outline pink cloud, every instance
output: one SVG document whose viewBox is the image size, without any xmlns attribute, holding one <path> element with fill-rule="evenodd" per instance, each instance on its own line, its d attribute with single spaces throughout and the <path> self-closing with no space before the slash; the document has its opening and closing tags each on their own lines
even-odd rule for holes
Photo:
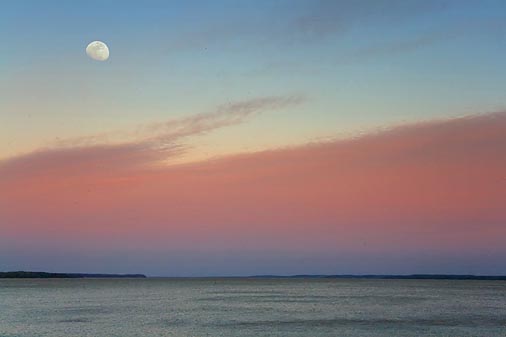
<svg viewBox="0 0 506 337">
<path fill-rule="evenodd" d="M 130 247 L 142 249 L 237 249 L 254 250 L 273 249 L 328 252 L 374 251 L 388 253 L 406 250 L 463 252 L 472 249 L 502 249 L 506 232 L 506 112 L 402 126 L 352 139 L 232 156 L 215 160 L 168 167 L 153 168 L 150 164 L 167 155 L 136 148 L 125 148 L 115 160 L 119 165 L 102 168 L 95 165 L 96 152 L 102 153 L 104 158 L 110 155 L 105 148 L 69 149 L 66 153 L 42 152 L 15 159 L 0 166 L 0 228 L 3 240 L 32 237 L 44 242 L 62 242 L 101 247 Z M 88 151 L 93 152 L 91 164 L 86 160 Z"/>
</svg>

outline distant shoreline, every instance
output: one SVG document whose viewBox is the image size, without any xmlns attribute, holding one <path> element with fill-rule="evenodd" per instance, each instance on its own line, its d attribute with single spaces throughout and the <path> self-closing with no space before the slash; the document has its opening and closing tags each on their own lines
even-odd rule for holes
<svg viewBox="0 0 506 337">
<path fill-rule="evenodd" d="M 250 279 L 354 279 L 399 280 L 495 280 L 506 281 L 506 275 L 472 275 L 438 274 L 421 274 L 399 275 L 380 275 L 376 274 L 364 275 L 355 275 L 351 274 L 339 275 L 316 275 L 312 274 L 290 275 L 286 276 L 280 275 L 264 275 L 242 276 L 213 276 L 191 277 L 149 277 L 143 274 L 111 274 L 89 273 L 59 273 L 41 272 L 19 271 L 12 271 L 10 272 L 0 272 L 0 279 L 32 279 L 36 278 L 49 279 L 59 278 L 68 279 L 99 278 L 165 278 L 182 279 L 189 278 L 196 279 L 200 278 L 204 279 L 209 278 L 227 278 Z"/>
<path fill-rule="evenodd" d="M 0 272 L 0 278 L 19 279 L 45 278 L 63 278 L 67 279 L 88 278 L 146 278 L 146 275 L 140 274 L 99 274 L 91 273 L 93 274 L 83 273 L 58 273 L 40 272 L 18 271 L 13 271 L 9 272 Z"/>
<path fill-rule="evenodd" d="M 288 278 L 292 279 L 296 278 L 329 279 L 368 279 L 413 280 L 506 280 L 506 275 L 498 276 L 500 275 L 471 275 L 437 274 L 421 274 L 399 275 L 379 275 L 375 274 L 367 275 L 312 275 L 294 275 L 288 276 L 266 275 L 251 276 L 254 278 Z"/>
</svg>

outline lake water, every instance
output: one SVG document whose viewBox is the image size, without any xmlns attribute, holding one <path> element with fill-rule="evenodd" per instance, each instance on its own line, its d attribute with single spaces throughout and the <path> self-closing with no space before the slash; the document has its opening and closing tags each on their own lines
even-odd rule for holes
<svg viewBox="0 0 506 337">
<path fill-rule="evenodd" d="M 506 281 L 384 280 L 260 279 L 78 279 L 32 280 L 0 280 L 0 337 L 27 336 L 122 336 L 238 336 L 305 336 L 309 337 L 328 336 L 487 336 L 506 336 Z"/>
</svg>

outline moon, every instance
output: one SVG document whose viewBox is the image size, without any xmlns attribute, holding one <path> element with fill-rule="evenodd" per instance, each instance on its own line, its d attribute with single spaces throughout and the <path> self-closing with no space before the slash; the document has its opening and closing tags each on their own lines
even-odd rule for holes
<svg viewBox="0 0 506 337">
<path fill-rule="evenodd" d="M 103 42 L 99 41 L 94 41 L 90 43 L 89 43 L 87 47 L 86 48 L 86 54 L 91 58 L 97 61 L 106 61 L 109 57 L 109 49 L 107 45 Z"/>
</svg>

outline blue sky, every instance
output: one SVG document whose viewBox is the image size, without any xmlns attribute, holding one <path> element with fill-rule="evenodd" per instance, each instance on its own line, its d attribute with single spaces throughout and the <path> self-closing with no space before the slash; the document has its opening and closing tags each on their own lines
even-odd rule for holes
<svg viewBox="0 0 506 337">
<path fill-rule="evenodd" d="M 0 86 L 7 96 L 0 104 L 0 114 L 7 119 L 1 130 L 3 144 L 9 142 L 27 127 L 31 135 L 10 148 L 1 147 L 0 158 L 28 151 L 51 140 L 55 132 L 59 138 L 104 132 L 113 127 L 121 128 L 203 112 L 225 103 L 272 95 L 304 95 L 309 103 L 286 114 L 274 114 L 240 127 L 236 132 L 260 132 L 267 124 L 277 131 L 263 143 L 247 142 L 242 145 L 254 148 L 298 143 L 321 137 L 333 137 L 366 129 L 404 122 L 498 110 L 504 106 L 506 75 L 504 63 L 506 53 L 505 22 L 506 5 L 501 1 L 393 1 L 171 1 L 136 1 L 4 1 L 0 17 L 2 47 L 0 62 Z M 105 41 L 112 50 L 108 64 L 99 64 L 83 57 L 86 44 L 96 39 Z M 66 123 L 65 130 L 54 130 L 55 120 Z M 219 141 L 222 132 L 212 136 Z M 29 122 L 39 126 L 30 130 Z"/>
</svg>

